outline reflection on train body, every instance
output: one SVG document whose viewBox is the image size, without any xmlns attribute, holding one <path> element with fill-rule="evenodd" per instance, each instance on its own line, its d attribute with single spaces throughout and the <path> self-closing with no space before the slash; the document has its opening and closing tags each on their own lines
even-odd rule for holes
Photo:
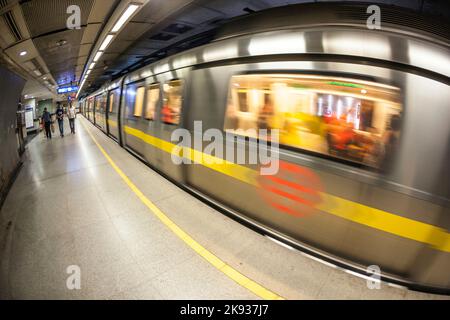
<svg viewBox="0 0 450 320">
<path fill-rule="evenodd" d="M 403 284 L 446 292 L 450 290 L 450 239 L 448 219 L 448 176 L 450 96 L 444 70 L 437 76 L 439 68 L 429 61 L 414 69 L 404 60 L 396 61 L 401 55 L 388 57 L 383 53 L 399 49 L 390 44 L 401 42 L 407 50 L 405 56 L 418 57 L 422 48 L 439 54 L 449 51 L 431 42 L 421 41 L 403 34 L 370 33 L 364 26 L 344 26 L 338 31 L 320 27 L 312 31 L 298 26 L 298 19 L 288 10 L 278 19 L 262 14 L 253 34 L 236 33 L 204 46 L 167 58 L 126 75 L 115 83 L 107 85 L 83 100 L 85 116 L 119 141 L 122 146 L 177 183 L 197 193 L 262 230 L 291 244 L 309 249 L 351 268 L 363 270 L 370 265 L 379 265 L 384 275 Z M 216 129 L 233 140 L 232 148 L 225 140 L 223 149 L 237 154 L 242 151 L 248 159 L 251 152 L 250 142 L 272 138 L 257 133 L 263 129 L 279 130 L 281 170 L 274 176 L 260 177 L 258 166 L 237 164 L 209 165 L 201 162 L 194 165 L 175 165 L 171 159 L 171 151 L 176 145 L 170 140 L 176 129 L 186 129 L 194 136 L 194 121 L 202 121 L 203 130 Z M 354 57 L 359 51 L 364 52 L 365 44 L 387 46 L 387 50 L 370 52 L 370 56 L 378 61 L 376 65 L 362 56 Z M 313 60 L 317 43 L 324 43 L 320 59 Z M 280 39 L 294 39 L 305 42 L 305 46 L 286 44 Z M 273 21 L 284 24 L 281 30 L 278 25 L 271 30 L 262 26 Z M 356 53 L 348 55 L 348 39 L 353 39 Z M 283 45 L 287 46 L 290 56 L 278 55 Z M 195 151 L 202 152 L 207 144 L 199 146 L 192 144 Z M 105 111 L 109 126 L 104 127 Z M 340 61 L 333 60 L 338 54 Z"/>
</svg>

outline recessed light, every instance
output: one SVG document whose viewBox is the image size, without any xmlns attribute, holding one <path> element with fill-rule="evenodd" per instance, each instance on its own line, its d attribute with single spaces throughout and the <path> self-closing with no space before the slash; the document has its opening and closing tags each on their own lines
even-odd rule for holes
<svg viewBox="0 0 450 320">
<path fill-rule="evenodd" d="M 26 51 L 21 51 L 20 54 L 20 56 L 24 56 L 27 55 L 28 52 Z"/>
<path fill-rule="evenodd" d="M 97 53 L 94 58 L 93 61 L 96 62 L 99 60 L 103 53 L 104 52 L 101 51 L 97 52 Z"/>
<path fill-rule="evenodd" d="M 361 91 L 362 94 L 367 94 L 367 90 L 363 89 Z"/>
<path fill-rule="evenodd" d="M 111 31 L 114 33 L 118 32 L 122 27 L 129 19 L 139 7 L 139 5 L 135 4 L 130 4 L 128 8 L 126 10 L 122 15 L 115 25 Z"/>
<path fill-rule="evenodd" d="M 107 35 L 107 36 L 103 42 L 100 48 L 99 47 L 99 51 L 104 51 L 109 45 L 113 39 L 114 36 L 112 35 Z"/>
</svg>

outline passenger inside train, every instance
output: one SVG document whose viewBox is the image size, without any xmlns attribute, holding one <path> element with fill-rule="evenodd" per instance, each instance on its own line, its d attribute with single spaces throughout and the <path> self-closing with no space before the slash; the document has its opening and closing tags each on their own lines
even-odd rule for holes
<svg viewBox="0 0 450 320">
<path fill-rule="evenodd" d="M 360 80 L 307 75 L 281 74 L 235 76 L 232 80 L 225 129 L 229 132 L 236 132 L 240 129 L 280 129 L 280 144 L 307 151 L 328 157 L 337 158 L 369 167 L 380 169 L 385 161 L 389 161 L 400 131 L 401 93 L 398 88 Z M 393 138 L 386 139 L 386 134 Z M 395 135 L 390 131 L 395 130 Z M 394 123 L 394 129 L 390 122 Z"/>
</svg>

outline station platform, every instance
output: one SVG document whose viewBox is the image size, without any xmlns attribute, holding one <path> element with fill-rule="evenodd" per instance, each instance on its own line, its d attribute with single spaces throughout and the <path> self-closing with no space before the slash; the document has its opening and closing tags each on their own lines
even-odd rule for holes
<svg viewBox="0 0 450 320">
<path fill-rule="evenodd" d="M 48 142 L 42 132 L 30 143 L 24 156 L 24 165 L 6 200 L 0 213 L 0 299 L 268 299 L 448 299 L 448 297 L 415 292 L 382 283 L 379 290 L 368 289 L 366 280 L 316 260 L 298 251 L 287 248 L 225 216 L 176 186 L 138 160 L 79 115 L 76 135 L 56 136 Z M 67 284 L 69 266 L 79 266 L 81 278 L 81 289 L 69 290 Z"/>
</svg>

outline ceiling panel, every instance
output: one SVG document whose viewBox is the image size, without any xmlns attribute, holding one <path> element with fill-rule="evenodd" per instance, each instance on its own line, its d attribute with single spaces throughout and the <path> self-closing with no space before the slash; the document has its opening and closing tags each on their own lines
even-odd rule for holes
<svg viewBox="0 0 450 320">
<path fill-rule="evenodd" d="M 131 41 L 125 41 L 117 40 L 113 42 L 112 43 L 108 48 L 108 53 L 121 53 L 125 51 L 133 42 Z"/>
<path fill-rule="evenodd" d="M 96 41 L 97 35 L 100 30 L 102 26 L 103 25 L 96 23 L 98 24 L 90 24 L 86 26 L 84 30 L 84 33 L 81 44 L 92 44 Z"/>
<path fill-rule="evenodd" d="M 90 13 L 88 21 L 90 23 L 103 23 L 107 17 L 110 11 L 115 8 L 120 1 L 121 0 L 95 0 L 94 3 L 92 11 Z"/>
<path fill-rule="evenodd" d="M 88 13 L 90 13 L 94 2 L 94 0 L 30 0 L 22 3 L 22 11 L 32 37 L 36 37 L 45 34 L 65 29 L 67 28 L 67 20 L 69 16 L 67 13 L 67 8 L 72 5 L 78 5 L 81 10 L 81 24 L 86 26 L 88 18 Z"/>
<path fill-rule="evenodd" d="M 50 71 L 54 75 L 55 79 L 58 83 L 66 83 L 68 78 L 71 81 L 75 72 L 75 68 L 78 60 L 80 45 L 83 34 L 83 29 L 79 30 L 69 30 L 55 34 L 40 37 L 34 40 L 34 42 Z M 66 44 L 61 44 L 62 39 Z"/>
<path fill-rule="evenodd" d="M 118 38 L 119 40 L 130 41 L 134 41 L 147 31 L 154 24 L 146 23 L 140 23 L 130 22 L 124 27 L 123 31 L 119 34 Z"/>
<path fill-rule="evenodd" d="M 91 47 L 92 49 L 92 44 L 84 44 L 80 46 L 79 56 L 82 57 L 87 57 L 90 53 Z"/>
<path fill-rule="evenodd" d="M 148 22 L 159 22 L 163 19 L 181 9 L 187 5 L 193 2 L 193 0 L 151 0 L 133 19 L 133 21 Z"/>
<path fill-rule="evenodd" d="M 225 18 L 225 15 L 219 11 L 210 9 L 206 7 L 197 6 L 193 6 L 189 11 L 181 14 L 177 19 L 178 20 L 197 25 L 216 20 Z"/>
</svg>

